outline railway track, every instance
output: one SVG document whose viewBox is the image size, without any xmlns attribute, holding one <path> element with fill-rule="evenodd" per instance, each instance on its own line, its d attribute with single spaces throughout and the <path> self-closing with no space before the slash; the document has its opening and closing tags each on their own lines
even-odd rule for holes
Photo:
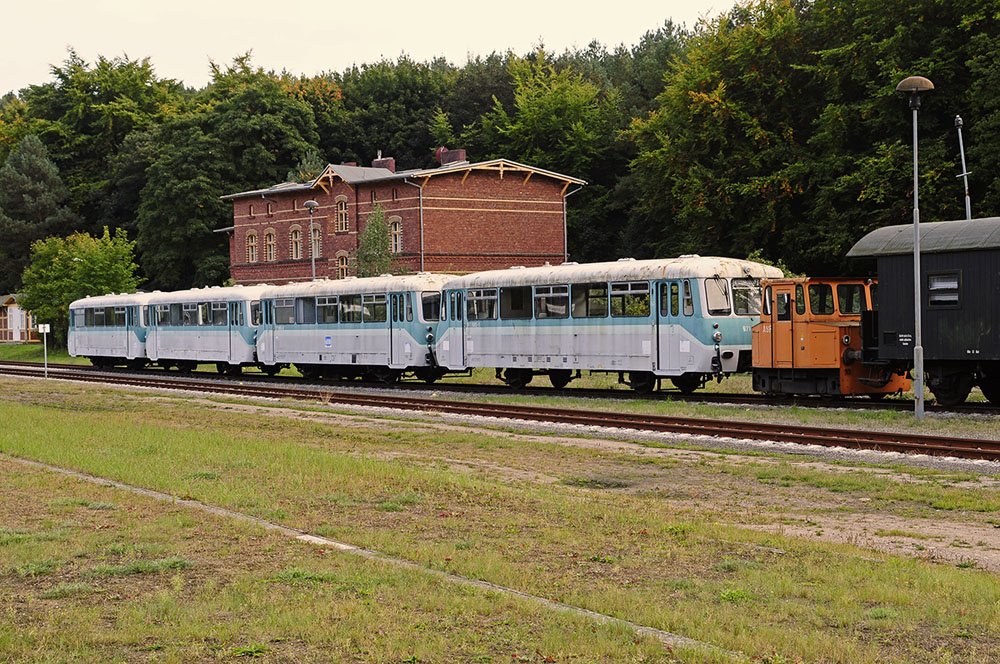
<svg viewBox="0 0 1000 664">
<path fill-rule="evenodd" d="M 614 428 L 648 432 L 659 432 L 782 442 L 854 449 L 863 449 L 1000 461 L 1000 441 L 903 433 L 892 433 L 728 420 L 724 421 L 701 418 L 685 418 L 631 413 L 599 412 L 576 409 L 481 403 L 408 396 L 404 394 L 375 394 L 352 391 L 348 392 L 254 381 L 224 380 L 207 380 L 161 373 L 133 374 L 93 371 L 70 365 L 50 366 L 49 377 L 67 380 L 278 399 L 287 398 L 359 406 L 489 417 L 540 422 Z M 0 375 L 39 377 L 42 373 L 40 365 L 0 364 Z"/>
</svg>

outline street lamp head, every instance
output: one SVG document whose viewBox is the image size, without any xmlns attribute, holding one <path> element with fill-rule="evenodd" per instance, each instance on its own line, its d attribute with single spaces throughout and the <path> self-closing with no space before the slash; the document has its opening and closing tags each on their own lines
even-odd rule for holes
<svg viewBox="0 0 1000 664">
<path fill-rule="evenodd" d="M 964 123 L 961 117 L 962 116 L 956 115 L 954 120 L 955 126 L 956 128 L 961 129 L 964 125 Z"/>
<path fill-rule="evenodd" d="M 934 90 L 934 85 L 929 79 L 919 76 L 910 76 L 899 82 L 896 87 L 896 92 L 910 93 L 910 108 L 917 111 L 920 107 L 920 94 Z"/>
<path fill-rule="evenodd" d="M 318 201 L 312 200 L 308 200 L 303 203 L 303 206 L 309 210 L 311 215 L 315 209 L 319 207 Z"/>
</svg>

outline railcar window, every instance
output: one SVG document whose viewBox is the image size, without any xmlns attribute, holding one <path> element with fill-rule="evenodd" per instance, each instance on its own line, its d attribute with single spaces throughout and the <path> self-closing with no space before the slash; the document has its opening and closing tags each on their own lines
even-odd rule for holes
<svg viewBox="0 0 1000 664">
<path fill-rule="evenodd" d="M 387 306 L 385 294 L 367 294 L 363 296 L 363 306 L 364 312 L 363 317 L 363 321 L 373 323 L 387 321 Z"/>
<path fill-rule="evenodd" d="M 225 326 L 229 323 L 228 318 L 227 302 L 215 302 L 211 304 L 212 314 L 212 322 L 214 326 Z"/>
<path fill-rule="evenodd" d="M 797 314 L 801 315 L 805 313 L 805 299 L 803 287 L 800 285 L 796 285 L 795 294 L 795 309 Z"/>
<path fill-rule="evenodd" d="M 406 321 L 411 322 L 413 319 L 413 309 L 412 294 L 408 292 L 405 295 L 406 317 Z"/>
<path fill-rule="evenodd" d="M 530 319 L 532 316 L 531 286 L 524 286 L 522 287 L 508 287 L 500 289 L 500 317 L 503 319 Z"/>
<path fill-rule="evenodd" d="M 170 305 L 162 304 L 164 305 L 156 305 L 157 325 L 160 326 L 166 326 L 170 325 Z"/>
<path fill-rule="evenodd" d="M 295 322 L 298 324 L 314 324 L 316 321 L 316 300 L 312 297 L 301 297 L 295 299 Z"/>
<path fill-rule="evenodd" d="M 732 312 L 729 296 L 729 286 L 727 281 L 723 278 L 719 277 L 705 279 L 704 283 L 709 314 L 714 315 L 728 315 Z"/>
<path fill-rule="evenodd" d="M 685 280 L 683 283 L 683 314 L 686 316 L 690 316 L 694 314 L 693 295 L 690 280 Z"/>
<path fill-rule="evenodd" d="M 198 324 L 203 325 L 212 325 L 212 320 L 210 303 L 206 302 L 198 303 Z"/>
<path fill-rule="evenodd" d="M 569 287 L 565 285 L 555 285 L 551 286 L 535 286 L 535 318 L 567 318 L 569 314 Z"/>
<path fill-rule="evenodd" d="M 95 310 L 92 308 L 87 308 L 85 311 L 85 323 L 84 323 L 86 327 L 92 327 L 96 326 L 95 319 Z"/>
<path fill-rule="evenodd" d="M 116 322 L 116 308 L 110 306 L 105 308 L 105 313 L 104 324 L 109 327 L 114 326 Z M 122 323 L 124 325 L 124 319 Z"/>
<path fill-rule="evenodd" d="M 440 320 L 441 310 L 441 294 L 437 292 L 423 292 L 421 295 L 421 306 L 423 319 L 426 323 Z"/>
<path fill-rule="evenodd" d="M 274 323 L 277 325 L 289 325 L 295 323 L 294 304 L 294 299 L 290 298 L 284 298 L 274 300 Z"/>
<path fill-rule="evenodd" d="M 870 300 L 871 310 L 876 311 L 878 310 L 878 284 L 874 283 L 869 286 Z"/>
<path fill-rule="evenodd" d="M 337 296 L 330 296 L 328 297 L 321 297 L 317 298 L 317 321 L 322 324 L 336 324 L 338 321 L 337 303 Z"/>
<path fill-rule="evenodd" d="M 650 298 L 648 281 L 612 283 L 610 287 L 610 308 L 612 317 L 639 317 L 648 316 L 650 312 Z"/>
<path fill-rule="evenodd" d="M 960 303 L 960 272 L 953 272 L 934 274 L 928 274 L 928 305 L 934 307 L 957 307 Z"/>
<path fill-rule="evenodd" d="M 354 323 L 361 322 L 361 295 L 348 295 L 340 297 L 340 317 L 342 322 L 349 323 Z"/>
<path fill-rule="evenodd" d="M 833 291 L 831 285 L 827 284 L 809 284 L 809 299 L 811 312 L 815 315 L 830 315 L 834 313 Z"/>
<path fill-rule="evenodd" d="M 139 326 L 144 328 L 149 326 L 148 307 L 141 306 L 138 308 L 139 314 Z"/>
<path fill-rule="evenodd" d="M 469 290 L 467 300 L 468 314 L 467 312 L 468 320 L 495 320 L 497 316 L 497 302 L 498 298 L 496 289 L 481 289 L 479 290 Z"/>
<path fill-rule="evenodd" d="M 391 303 L 391 318 L 393 322 L 397 322 L 402 320 L 400 310 L 400 296 L 394 294 L 389 296 Z"/>
<path fill-rule="evenodd" d="M 734 313 L 737 315 L 746 315 L 755 316 L 760 314 L 761 310 L 761 288 L 757 279 L 732 279 L 732 292 Z"/>
<path fill-rule="evenodd" d="M 865 307 L 864 286 L 861 284 L 838 284 L 837 289 L 838 307 L 840 315 L 859 314 Z"/>
<path fill-rule="evenodd" d="M 73 311 L 73 324 L 74 328 L 79 328 L 85 326 L 85 309 L 78 309 Z"/>
<path fill-rule="evenodd" d="M 255 327 L 261 324 L 261 303 L 258 299 L 250 302 L 250 324 Z"/>
<path fill-rule="evenodd" d="M 182 325 L 189 326 L 197 325 L 197 305 L 194 303 L 184 303 L 182 306 Z"/>
<path fill-rule="evenodd" d="M 94 327 L 103 327 L 105 324 L 105 308 L 94 308 Z"/>
<path fill-rule="evenodd" d="M 585 283 L 583 284 L 573 284 L 572 289 L 572 314 L 574 318 L 603 317 L 608 317 L 608 289 L 605 283 Z"/>
</svg>

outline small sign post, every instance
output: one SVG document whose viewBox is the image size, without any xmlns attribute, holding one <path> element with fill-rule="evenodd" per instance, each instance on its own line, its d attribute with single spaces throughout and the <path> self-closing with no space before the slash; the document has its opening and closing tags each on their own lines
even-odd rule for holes
<svg viewBox="0 0 1000 664">
<path fill-rule="evenodd" d="M 46 379 L 48 378 L 47 361 L 47 335 L 50 331 L 50 324 L 38 324 L 38 330 L 43 336 L 44 371 L 44 375 Z"/>
</svg>

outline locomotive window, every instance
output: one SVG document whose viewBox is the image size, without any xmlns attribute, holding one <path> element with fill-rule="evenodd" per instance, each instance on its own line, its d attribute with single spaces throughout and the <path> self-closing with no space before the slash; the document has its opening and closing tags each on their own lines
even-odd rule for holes
<svg viewBox="0 0 1000 664">
<path fill-rule="evenodd" d="M 467 304 L 468 310 L 467 312 L 468 320 L 495 320 L 497 316 L 497 289 L 468 290 Z"/>
<path fill-rule="evenodd" d="M 423 320 L 426 322 L 438 321 L 441 313 L 441 294 L 436 292 L 423 292 L 421 295 L 421 300 Z"/>
<path fill-rule="evenodd" d="M 500 317 L 503 319 L 530 319 L 532 316 L 531 286 L 523 286 L 521 287 L 508 287 L 500 289 Z"/>
<path fill-rule="evenodd" d="M 212 321 L 210 303 L 205 302 L 198 304 L 198 321 L 200 325 L 211 325 Z"/>
<path fill-rule="evenodd" d="M 569 314 L 569 287 L 564 285 L 535 287 L 535 314 L 537 318 L 567 318 Z"/>
<path fill-rule="evenodd" d="M 184 303 L 182 306 L 182 325 L 189 326 L 197 325 L 197 305 L 194 303 Z"/>
<path fill-rule="evenodd" d="M 732 279 L 732 286 L 733 306 L 735 315 L 747 315 L 752 316 L 759 315 L 761 310 L 761 292 L 759 281 L 755 279 Z"/>
<path fill-rule="evenodd" d="M 227 302 L 213 302 L 211 306 L 212 312 L 212 322 L 214 326 L 226 326 L 228 323 L 228 317 Z"/>
<path fill-rule="evenodd" d="M 683 283 L 683 312 L 685 316 L 691 316 L 694 312 L 693 297 L 690 280 L 685 280 Z"/>
<path fill-rule="evenodd" d="M 809 284 L 809 293 L 810 309 L 813 314 L 826 315 L 834 314 L 833 291 L 831 285 L 827 284 Z"/>
<path fill-rule="evenodd" d="M 337 303 L 337 296 L 331 296 L 329 297 L 321 297 L 317 298 L 317 319 L 320 324 L 336 324 L 338 320 Z"/>
<path fill-rule="evenodd" d="M 349 323 L 354 323 L 361 322 L 361 295 L 348 295 L 346 296 L 341 296 L 339 300 L 340 308 L 340 318 L 342 322 Z"/>
<path fill-rule="evenodd" d="M 960 304 L 960 272 L 928 274 L 928 306 L 939 308 L 947 307 L 951 308 L 956 307 Z"/>
<path fill-rule="evenodd" d="M 803 287 L 800 285 L 796 285 L 795 294 L 795 305 L 796 313 L 800 315 L 805 314 L 805 299 Z"/>
<path fill-rule="evenodd" d="M 772 288 L 769 286 L 764 289 L 763 308 L 763 313 L 766 317 L 771 315 L 771 306 Z"/>
<path fill-rule="evenodd" d="M 837 288 L 838 307 L 840 315 L 859 314 L 865 308 L 864 287 L 862 284 L 839 284 Z"/>
<path fill-rule="evenodd" d="M 261 303 L 258 299 L 250 302 L 250 324 L 255 327 L 261 324 Z"/>
<path fill-rule="evenodd" d="M 386 298 L 385 294 L 367 294 L 362 296 L 363 308 L 363 322 L 369 323 L 382 322 L 386 322 L 387 318 L 387 311 Z"/>
<path fill-rule="evenodd" d="M 718 277 L 704 280 L 708 310 L 710 315 L 729 315 L 732 310 L 730 303 L 728 282 L 724 278 Z"/>
<path fill-rule="evenodd" d="M 573 284 L 572 289 L 572 314 L 574 318 L 601 317 L 607 317 L 608 311 L 607 285 L 603 283 L 587 283 L 583 284 Z"/>
<path fill-rule="evenodd" d="M 296 324 L 314 324 L 316 321 L 316 300 L 312 297 L 299 297 L 295 301 Z"/>
<path fill-rule="evenodd" d="M 639 317 L 648 316 L 650 312 L 650 298 L 648 282 L 635 282 L 612 283 L 610 290 L 610 300 L 611 316 L 616 317 Z"/>
<path fill-rule="evenodd" d="M 406 321 L 411 322 L 413 318 L 412 294 L 408 292 L 405 296 Z"/>
<path fill-rule="evenodd" d="M 295 323 L 294 306 L 294 300 L 289 298 L 274 300 L 274 323 L 278 325 L 289 325 Z"/>
<path fill-rule="evenodd" d="M 790 298 L 791 300 L 790 294 L 786 292 L 779 292 L 776 296 L 776 319 L 779 321 L 790 321 L 791 319 Z"/>
</svg>

